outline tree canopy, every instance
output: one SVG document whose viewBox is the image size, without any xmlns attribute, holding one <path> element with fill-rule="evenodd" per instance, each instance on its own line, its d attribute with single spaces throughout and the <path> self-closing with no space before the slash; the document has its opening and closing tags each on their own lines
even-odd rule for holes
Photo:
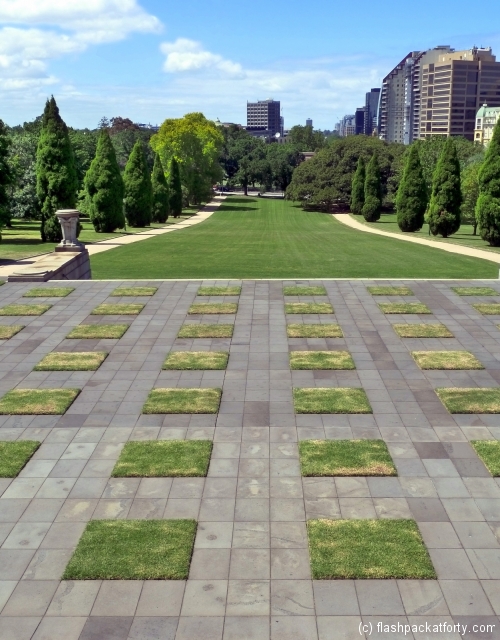
<svg viewBox="0 0 500 640">
<path fill-rule="evenodd" d="M 156 154 L 151 178 L 152 190 L 152 222 L 163 223 L 167 221 L 170 210 L 170 197 L 169 190 L 164 171 L 161 161 L 160 156 Z"/>
<path fill-rule="evenodd" d="M 460 209 L 462 200 L 461 185 L 460 165 L 455 145 L 453 138 L 447 138 L 443 147 L 433 175 L 431 196 L 427 218 L 430 230 L 433 235 L 440 235 L 445 238 L 455 233 L 460 227 Z"/>
<path fill-rule="evenodd" d="M 480 234 L 482 239 L 487 241 L 492 246 L 500 246 L 500 120 L 496 125 L 489 145 L 486 154 L 485 159 L 478 176 L 479 182 L 479 195 L 476 207 L 476 216 L 478 223 Z"/>
<path fill-rule="evenodd" d="M 133 227 L 142 227 L 150 225 L 152 212 L 152 187 L 150 173 L 147 164 L 142 142 L 138 139 L 130 155 L 124 171 L 123 178 L 125 191 L 124 200 L 124 214 L 129 225 Z"/>
<path fill-rule="evenodd" d="M 400 229 L 405 232 L 413 232 L 418 231 L 423 227 L 425 213 L 427 206 L 427 190 L 419 156 L 419 147 L 416 145 L 411 145 L 408 151 L 403 175 L 400 182 L 396 199 L 397 222 Z"/>
<path fill-rule="evenodd" d="M 4 122 L 0 119 L 0 233 L 2 228 L 10 223 L 10 211 L 8 195 L 8 188 L 14 179 L 13 173 L 8 163 L 10 140 L 7 134 L 7 130 Z"/>
<path fill-rule="evenodd" d="M 308 125 L 307 126 L 297 125 L 290 129 L 287 138 L 287 144 L 295 145 L 300 151 L 316 151 L 325 147 L 327 143 L 323 132 L 318 130 L 313 130 L 313 127 Z"/>
</svg>

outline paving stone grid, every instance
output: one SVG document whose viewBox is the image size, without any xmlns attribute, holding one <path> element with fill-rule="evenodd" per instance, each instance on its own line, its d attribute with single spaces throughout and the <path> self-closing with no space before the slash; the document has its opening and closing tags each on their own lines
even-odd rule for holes
<svg viewBox="0 0 500 640">
<path fill-rule="evenodd" d="M 0 395 L 13 388 L 77 387 L 83 390 L 65 416 L 0 416 L 0 440 L 35 439 L 44 442 L 17 479 L 0 479 L 0 632 L 1 640 L 153 639 L 172 640 L 349 640 L 362 637 L 358 625 L 373 623 L 371 638 L 500 639 L 500 485 L 486 470 L 467 441 L 500 438 L 500 415 L 449 415 L 434 393 L 435 387 L 496 387 L 500 385 L 500 318 L 481 315 L 470 305 L 483 299 L 457 296 L 449 287 L 480 282 L 376 281 L 323 281 L 336 315 L 284 316 L 283 284 L 321 284 L 317 281 L 243 281 L 241 297 L 196 298 L 199 285 L 238 285 L 237 281 L 75 282 L 76 291 L 62 299 L 50 299 L 54 306 L 42 317 L 1 317 L 1 324 L 26 324 L 26 330 L 0 345 Z M 305 520 L 318 517 L 368 518 L 415 517 L 438 573 L 438 581 L 310 581 Z M 200 522 L 188 581 L 102 581 L 60 582 L 60 575 L 90 518 L 161 518 L 194 517 Z M 311 438 L 384 438 L 400 473 L 397 478 L 300 479 L 297 440 Z M 213 438 L 214 448 L 208 478 L 109 479 L 124 441 L 160 438 Z M 352 386 L 366 389 L 374 415 L 294 415 L 292 387 Z M 142 406 L 151 388 L 162 387 L 223 387 L 219 415 L 141 415 Z M 34 365 L 52 350 L 102 350 L 111 353 L 97 372 L 32 372 Z M 348 349 L 358 368 L 353 371 L 289 371 L 289 350 Z M 468 350 L 487 367 L 478 371 L 420 371 L 409 352 L 422 349 Z M 170 350 L 230 350 L 227 371 L 161 371 L 162 362 Z M 82 323 L 132 323 L 121 340 L 65 340 L 71 328 Z M 391 323 L 440 321 L 454 333 L 454 339 L 400 339 L 391 328 Z M 344 339 L 287 339 L 285 323 L 340 323 Z M 233 339 L 175 339 L 182 323 L 226 323 L 235 321 Z M 468 623 L 469 633 L 377 633 L 377 624 Z M 139 317 L 91 316 L 90 310 L 103 302 L 146 302 Z M 433 315 L 403 316 L 382 314 L 376 303 L 387 301 L 421 301 L 431 308 Z M 192 302 L 234 302 L 240 302 L 236 316 L 188 316 Z M 372 297 L 365 288 L 369 284 L 410 285 L 415 297 Z M 160 287 L 152 298 L 107 298 L 119 284 Z M 8 284 L 0 288 L 0 306 L 21 301 L 30 284 Z M 471 633 L 471 624 L 496 624 L 493 632 Z M 298 298 L 305 302 L 325 302 L 321 296 Z"/>
</svg>

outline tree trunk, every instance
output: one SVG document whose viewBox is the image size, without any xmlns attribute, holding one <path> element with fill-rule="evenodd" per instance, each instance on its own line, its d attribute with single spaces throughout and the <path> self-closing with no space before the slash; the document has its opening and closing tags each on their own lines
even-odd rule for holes
<svg viewBox="0 0 500 640">
<path fill-rule="evenodd" d="M 477 234 L 477 227 L 478 225 L 477 220 L 473 225 L 473 236 L 476 236 Z"/>
</svg>

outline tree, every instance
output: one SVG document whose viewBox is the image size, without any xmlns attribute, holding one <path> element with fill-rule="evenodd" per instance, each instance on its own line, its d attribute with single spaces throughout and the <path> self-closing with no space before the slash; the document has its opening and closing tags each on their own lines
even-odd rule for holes
<svg viewBox="0 0 500 640">
<path fill-rule="evenodd" d="M 84 182 L 88 205 L 90 219 L 96 232 L 112 232 L 119 228 L 123 228 L 125 224 L 123 211 L 124 186 L 112 143 L 107 128 L 102 128 L 99 135 L 95 157 L 92 161 L 89 169 L 86 174 Z"/>
<path fill-rule="evenodd" d="M 14 177 L 8 162 L 9 152 L 9 147 L 11 142 L 7 134 L 7 129 L 3 121 L 0 118 L 0 239 L 1 237 L 1 229 L 5 226 L 9 225 L 11 216 L 9 207 L 8 188 L 13 181 Z"/>
<path fill-rule="evenodd" d="M 364 195 L 364 204 L 362 210 L 362 214 L 367 222 L 374 222 L 380 219 L 382 203 L 382 192 L 380 170 L 376 152 L 374 153 L 369 162 L 366 169 L 366 173 Z"/>
<path fill-rule="evenodd" d="M 478 222 L 479 230 L 482 239 L 488 242 L 490 246 L 500 246 L 500 122 L 497 122 L 492 138 L 487 150 L 484 162 L 479 173 L 479 195 L 476 207 L 476 217 Z"/>
<path fill-rule="evenodd" d="M 479 175 L 482 163 L 484 159 L 483 153 L 472 157 L 470 162 L 462 169 L 461 176 L 462 201 L 461 210 L 461 220 L 462 224 L 468 224 L 473 226 L 473 236 L 477 235 L 477 230 L 478 222 L 476 216 L 476 207 L 479 194 Z"/>
<path fill-rule="evenodd" d="M 43 116 L 43 123 L 37 149 L 37 161 L 36 165 L 37 181 L 37 196 L 40 203 L 41 213 L 41 235 L 42 241 L 59 242 L 62 238 L 62 232 L 58 221 L 55 216 L 55 212 L 59 209 L 73 209 L 76 205 L 78 182 L 74 155 L 69 136 L 67 127 L 61 117 L 54 96 L 47 100 Z"/>
<path fill-rule="evenodd" d="M 358 158 L 357 168 L 352 183 L 350 207 L 352 213 L 357 214 L 361 214 L 364 203 L 364 192 L 366 172 L 365 163 L 363 157 Z"/>
<path fill-rule="evenodd" d="M 175 157 L 172 157 L 170 164 L 170 168 L 168 184 L 170 210 L 174 218 L 179 217 L 182 213 L 183 196 L 182 195 L 182 185 L 180 175 L 179 166 Z"/>
<path fill-rule="evenodd" d="M 323 132 L 319 131 L 314 131 L 312 126 L 306 126 L 296 125 L 290 129 L 287 138 L 287 143 L 295 144 L 300 151 L 316 151 L 326 146 L 325 136 Z"/>
<path fill-rule="evenodd" d="M 455 233 L 460 227 L 460 209 L 462 200 L 460 176 L 460 165 L 453 138 L 447 138 L 443 148 L 433 175 L 431 198 L 427 216 L 430 232 L 435 236 L 439 234 L 445 238 Z"/>
<path fill-rule="evenodd" d="M 138 140 L 133 149 L 125 168 L 123 179 L 125 188 L 124 207 L 125 216 L 130 226 L 135 227 L 142 227 L 149 226 L 151 222 L 152 208 L 152 187 L 151 183 L 150 172 L 147 165 L 142 142 Z"/>
<path fill-rule="evenodd" d="M 266 157 L 269 167 L 270 175 L 273 185 L 280 190 L 285 191 L 291 181 L 294 170 L 304 159 L 304 157 L 296 145 L 287 144 L 274 144 L 266 145 Z"/>
<path fill-rule="evenodd" d="M 155 159 L 151 178 L 152 190 L 152 222 L 163 223 L 167 221 L 170 209 L 170 202 L 169 191 L 160 157 L 158 154 L 155 154 Z"/>
<path fill-rule="evenodd" d="M 397 219 L 398 225 L 401 230 L 405 232 L 412 232 L 419 231 L 422 227 L 424 223 L 424 218 L 427 205 L 427 189 L 419 157 L 419 149 L 417 145 L 412 145 L 409 149 L 403 174 L 398 190 L 396 201 Z"/>
</svg>

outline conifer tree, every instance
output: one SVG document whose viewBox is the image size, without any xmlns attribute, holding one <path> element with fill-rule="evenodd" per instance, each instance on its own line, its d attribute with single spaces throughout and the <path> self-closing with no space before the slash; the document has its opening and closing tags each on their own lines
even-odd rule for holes
<svg viewBox="0 0 500 640">
<path fill-rule="evenodd" d="M 494 130 L 492 139 L 488 147 L 484 162 L 479 172 L 479 195 L 476 207 L 476 219 L 478 223 L 481 238 L 488 242 L 490 246 L 500 246 L 500 120 L 496 125 Z"/>
<path fill-rule="evenodd" d="M 71 209 L 76 207 L 78 180 L 75 159 L 69 136 L 67 127 L 61 117 L 55 100 L 53 96 L 46 103 L 43 116 L 42 127 L 37 149 L 36 167 L 37 181 L 37 196 L 40 204 L 41 214 L 41 236 L 43 241 L 59 242 L 62 238 L 62 232 L 59 222 L 54 214 L 59 209 Z"/>
<path fill-rule="evenodd" d="M 124 170 L 124 184 L 125 188 L 124 209 L 126 219 L 130 226 L 135 227 L 140 227 L 149 226 L 151 222 L 152 204 L 152 190 L 151 179 L 147 164 L 142 142 L 139 140 L 135 143 Z"/>
<path fill-rule="evenodd" d="M 353 178 L 352 184 L 350 208 L 351 212 L 355 214 L 361 214 L 363 209 L 365 193 L 364 192 L 366 172 L 365 163 L 363 157 L 359 157 L 356 171 Z"/>
<path fill-rule="evenodd" d="M 2 227 L 9 225 L 11 216 L 10 214 L 9 201 L 7 191 L 8 186 L 13 182 L 13 176 L 8 160 L 9 149 L 11 142 L 7 134 L 7 129 L 3 121 L 0 118 L 0 239 Z"/>
<path fill-rule="evenodd" d="M 362 214 L 367 222 L 375 222 L 380 218 L 382 201 L 380 169 L 377 156 L 374 152 L 367 166 L 364 191 L 364 204 L 362 210 Z"/>
<path fill-rule="evenodd" d="M 405 232 L 412 232 L 419 231 L 422 227 L 424 223 L 424 217 L 427 205 L 427 189 L 420 161 L 418 147 L 417 145 L 412 145 L 409 150 L 402 178 L 398 190 L 396 200 L 397 221 L 400 229 Z"/>
<path fill-rule="evenodd" d="M 89 204 L 89 216 L 96 232 L 104 232 L 109 233 L 124 227 L 125 221 L 123 210 L 124 187 L 123 182 L 113 146 L 107 129 L 103 128 L 100 132 L 95 156 L 85 176 L 84 184 Z"/>
<path fill-rule="evenodd" d="M 151 178 L 152 188 L 152 222 L 163 223 L 167 221 L 170 210 L 170 204 L 169 191 L 163 168 L 159 154 L 155 154 L 154 164 Z"/>
<path fill-rule="evenodd" d="M 462 201 L 460 167 L 453 138 L 448 138 L 439 157 L 433 176 L 431 197 L 427 216 L 430 232 L 434 235 L 440 235 L 445 238 L 457 232 L 460 227 L 461 219 L 460 211 Z"/>
<path fill-rule="evenodd" d="M 168 185 L 169 189 L 170 205 L 170 210 L 174 218 L 179 217 L 182 213 L 182 204 L 183 200 L 182 195 L 182 187 L 179 166 L 177 161 L 174 156 L 171 161 L 170 168 Z"/>
</svg>

